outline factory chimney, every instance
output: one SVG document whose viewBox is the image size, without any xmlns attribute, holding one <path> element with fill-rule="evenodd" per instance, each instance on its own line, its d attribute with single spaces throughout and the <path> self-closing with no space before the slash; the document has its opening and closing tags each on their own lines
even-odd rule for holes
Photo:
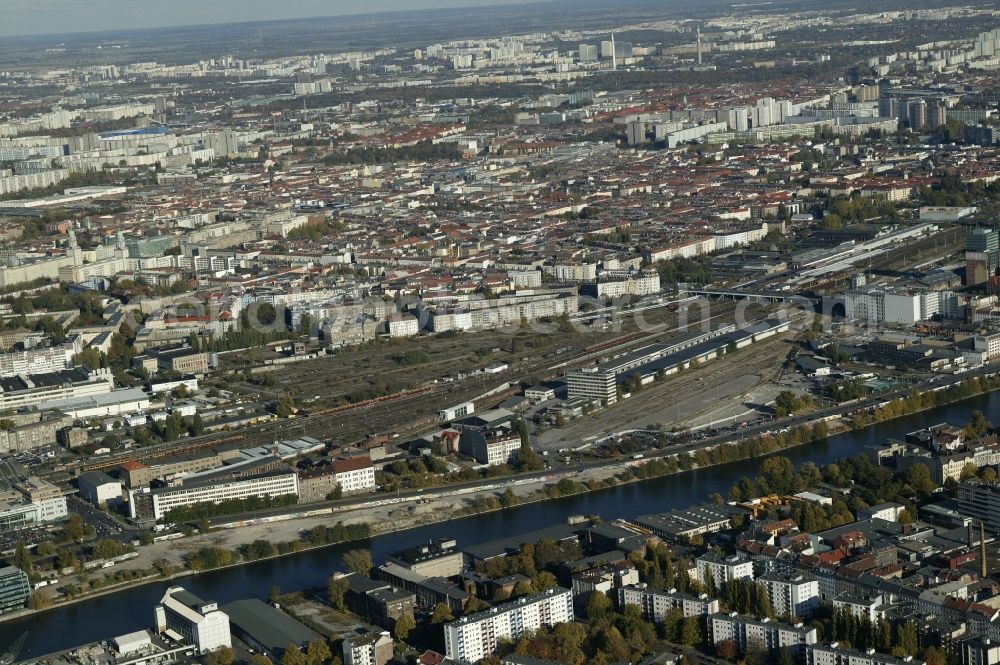
<svg viewBox="0 0 1000 665">
<path fill-rule="evenodd" d="M 699 66 L 702 65 L 702 45 L 700 27 L 699 25 L 697 28 L 697 62 Z"/>
<path fill-rule="evenodd" d="M 980 523 L 980 548 L 981 578 L 986 580 L 988 577 L 988 569 L 986 555 L 985 530 L 984 524 L 981 520 Z"/>
<path fill-rule="evenodd" d="M 611 35 L 611 42 L 612 60 L 613 70 L 617 70 L 617 52 L 615 44 L 615 36 L 613 32 Z"/>
</svg>

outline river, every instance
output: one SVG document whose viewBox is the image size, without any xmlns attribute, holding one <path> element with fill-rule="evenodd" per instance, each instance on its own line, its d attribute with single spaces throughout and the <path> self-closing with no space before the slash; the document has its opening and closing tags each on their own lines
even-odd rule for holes
<svg viewBox="0 0 1000 665">
<path fill-rule="evenodd" d="M 341 553 L 355 547 L 370 547 L 376 563 L 381 563 L 386 554 L 437 537 L 455 538 L 462 547 L 555 524 L 574 514 L 598 514 L 607 520 L 669 510 L 706 500 L 714 491 L 725 495 L 731 485 L 744 475 L 757 475 L 757 464 L 745 461 L 672 475 L 604 490 L 421 527 L 360 542 L 338 545 L 219 571 L 209 571 L 174 581 L 204 598 L 223 603 L 253 595 L 264 597 L 273 584 L 286 591 L 321 585 L 338 565 Z M 0 652 L 24 631 L 30 632 L 18 659 L 35 657 L 153 626 L 153 609 L 166 587 L 166 583 L 152 583 L 0 624 Z M 965 423 L 974 409 L 982 410 L 990 420 L 1000 423 L 1000 391 L 877 425 L 858 432 L 851 432 L 779 453 L 790 457 L 796 465 L 809 461 L 820 465 L 861 452 L 865 446 L 940 422 Z"/>
</svg>

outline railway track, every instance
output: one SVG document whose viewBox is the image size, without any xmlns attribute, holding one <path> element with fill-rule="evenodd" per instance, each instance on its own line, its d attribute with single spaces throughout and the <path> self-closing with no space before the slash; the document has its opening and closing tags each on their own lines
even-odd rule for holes
<svg viewBox="0 0 1000 665">
<path fill-rule="evenodd" d="M 162 444 L 92 460 L 78 467 L 79 472 L 111 469 L 127 461 L 146 463 L 170 457 L 198 452 L 219 446 L 231 445 L 246 447 L 264 445 L 285 437 L 312 435 L 325 439 L 348 433 L 359 424 L 367 424 L 370 431 L 383 432 L 389 429 L 402 434 L 422 430 L 433 425 L 436 419 L 432 414 L 415 420 L 407 416 L 405 426 L 393 428 L 390 420 L 375 421 L 367 416 L 373 410 L 390 407 L 400 413 L 408 403 L 426 401 L 429 407 L 435 399 L 454 393 L 451 399 L 457 402 L 472 398 L 483 391 L 484 381 L 478 387 L 470 385 L 464 390 L 451 383 L 422 386 L 352 404 L 323 409 L 297 418 L 267 423 L 234 433 L 211 434 L 170 444 Z M 551 357 L 545 357 L 521 367 L 490 377 L 498 382 L 506 381 L 513 385 L 534 375 L 550 378 L 563 369 L 612 353 L 623 352 L 634 346 L 653 341 L 665 334 L 680 331 L 681 327 L 659 324 L 650 331 L 633 331 L 586 347 L 553 365 Z M 710 317 L 710 321 L 732 315 L 733 306 Z M 514 393 L 516 389 L 512 388 L 490 397 L 501 399 Z"/>
</svg>

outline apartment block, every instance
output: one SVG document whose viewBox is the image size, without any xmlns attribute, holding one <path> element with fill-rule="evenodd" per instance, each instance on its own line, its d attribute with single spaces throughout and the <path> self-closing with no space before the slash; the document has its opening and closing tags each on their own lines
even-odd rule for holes
<svg viewBox="0 0 1000 665">
<path fill-rule="evenodd" d="M 764 620 L 760 621 L 734 614 L 716 614 L 708 617 L 708 643 L 717 644 L 726 640 L 734 642 L 741 653 L 745 653 L 749 649 L 760 649 L 773 652 L 784 647 L 788 648 L 795 657 L 801 655 L 804 648 L 817 642 L 817 632 L 815 628 Z"/>
<path fill-rule="evenodd" d="M 915 660 L 909 657 L 902 659 L 886 654 L 878 653 L 873 649 L 861 651 L 834 642 L 826 645 L 810 645 L 804 648 L 806 665 L 924 665 L 923 661 Z"/>
<path fill-rule="evenodd" d="M 695 559 L 696 578 L 702 584 L 707 584 L 710 577 L 716 588 L 722 588 L 727 582 L 738 579 L 743 580 L 752 580 L 754 576 L 753 562 L 749 559 L 740 555 L 735 555 L 723 557 L 708 553 Z"/>
<path fill-rule="evenodd" d="M 574 621 L 573 600 L 571 590 L 557 587 L 540 594 L 524 597 L 453 621 L 444 625 L 444 636 L 447 658 L 465 662 L 477 662 L 495 652 L 501 640 L 512 640 L 541 627 Z"/>
<path fill-rule="evenodd" d="M 815 578 L 801 574 L 785 574 L 777 572 L 771 572 L 763 575 L 757 580 L 767 591 L 772 606 L 776 615 L 797 618 L 809 617 L 817 608 L 820 602 L 818 582 Z"/>
<path fill-rule="evenodd" d="M 393 658 L 393 640 L 387 631 L 381 632 L 370 632 L 363 635 L 349 636 L 344 639 L 342 644 L 343 658 L 344 665 L 385 665 Z"/>
<path fill-rule="evenodd" d="M 719 601 L 704 594 L 698 596 L 679 592 L 675 589 L 664 591 L 653 589 L 644 584 L 629 585 L 618 589 L 618 606 L 623 611 L 626 605 L 636 605 L 642 609 L 644 617 L 648 620 L 656 622 L 662 621 L 671 610 L 680 610 L 685 617 L 700 616 L 714 614 L 720 611 Z"/>
</svg>

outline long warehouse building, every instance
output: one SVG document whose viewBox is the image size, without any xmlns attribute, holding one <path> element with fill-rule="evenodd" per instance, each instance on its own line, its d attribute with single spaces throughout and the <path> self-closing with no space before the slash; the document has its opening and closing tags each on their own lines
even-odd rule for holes
<svg viewBox="0 0 1000 665">
<path fill-rule="evenodd" d="M 768 319 L 736 330 L 731 326 L 704 333 L 694 333 L 661 345 L 651 345 L 593 367 L 579 369 L 566 373 L 568 397 L 574 399 L 598 400 L 607 405 L 617 402 L 617 386 L 638 373 L 643 384 L 653 380 L 658 373 L 669 375 L 691 366 L 694 362 L 703 362 L 716 358 L 730 348 L 742 348 L 772 336 L 790 330 L 790 321 L 777 319 Z"/>
</svg>

